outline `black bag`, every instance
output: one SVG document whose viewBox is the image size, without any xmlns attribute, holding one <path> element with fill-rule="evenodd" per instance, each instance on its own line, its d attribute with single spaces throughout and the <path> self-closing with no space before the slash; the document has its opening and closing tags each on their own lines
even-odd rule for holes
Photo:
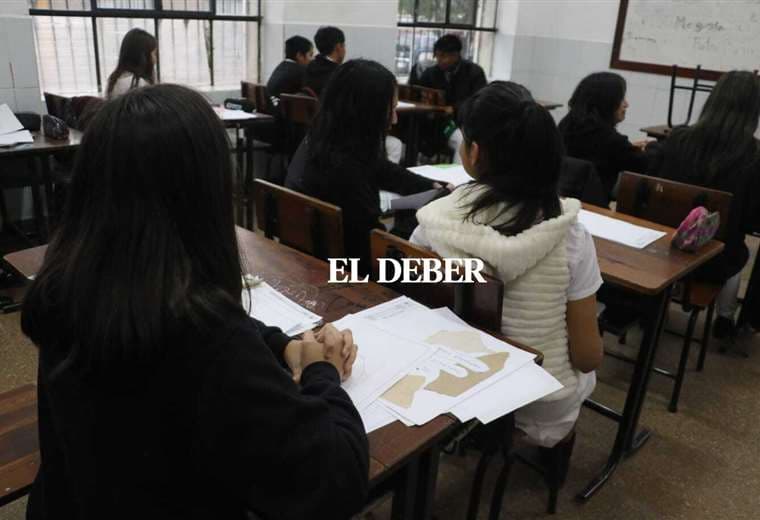
<svg viewBox="0 0 760 520">
<path fill-rule="evenodd" d="M 224 107 L 229 110 L 241 110 L 250 113 L 255 111 L 255 104 L 249 100 L 245 99 L 238 99 L 230 98 L 225 100 Z"/>
<path fill-rule="evenodd" d="M 48 138 L 59 140 L 67 139 L 69 136 L 69 129 L 66 123 L 61 119 L 57 117 L 49 115 L 44 115 L 42 119 L 43 132 Z"/>
<path fill-rule="evenodd" d="M 32 112 L 16 112 L 15 115 L 25 130 L 32 132 L 39 131 L 41 126 L 41 118 L 39 114 Z"/>
</svg>

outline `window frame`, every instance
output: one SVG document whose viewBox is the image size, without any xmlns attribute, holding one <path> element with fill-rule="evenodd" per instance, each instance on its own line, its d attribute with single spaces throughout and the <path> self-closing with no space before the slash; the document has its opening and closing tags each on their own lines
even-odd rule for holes
<svg viewBox="0 0 760 520">
<path fill-rule="evenodd" d="M 487 32 L 497 32 L 498 14 L 499 2 L 495 0 L 494 21 L 493 26 L 490 27 L 477 25 L 477 13 L 480 6 L 480 0 L 473 0 L 473 7 L 472 12 L 474 16 L 474 20 L 472 24 L 451 23 L 450 20 L 452 0 L 446 0 L 445 17 L 445 22 L 422 22 L 418 21 L 420 0 L 414 0 L 413 15 L 413 22 L 397 22 L 397 27 L 410 28 L 444 29 L 457 30 L 463 30 Z"/>
<path fill-rule="evenodd" d="M 200 20 L 209 22 L 211 51 L 209 57 L 210 87 L 215 87 L 214 58 L 214 22 L 226 22 L 230 21 L 247 22 L 255 22 L 257 33 L 257 77 L 260 82 L 261 68 L 261 42 L 262 0 L 257 0 L 257 15 L 241 15 L 217 14 L 217 0 L 208 0 L 209 10 L 191 10 L 163 9 L 164 0 L 154 0 L 154 8 L 122 8 L 102 7 L 98 5 L 98 0 L 86 0 L 90 5 L 90 9 L 79 9 L 29 8 L 29 16 L 91 18 L 97 86 L 99 93 L 103 90 L 103 74 L 101 67 L 97 19 L 127 18 L 136 19 L 152 19 L 154 24 L 154 32 L 156 39 L 160 42 L 160 21 L 165 19 L 174 20 Z M 157 67 L 157 74 L 159 81 L 161 72 L 160 63 L 160 52 Z"/>
</svg>

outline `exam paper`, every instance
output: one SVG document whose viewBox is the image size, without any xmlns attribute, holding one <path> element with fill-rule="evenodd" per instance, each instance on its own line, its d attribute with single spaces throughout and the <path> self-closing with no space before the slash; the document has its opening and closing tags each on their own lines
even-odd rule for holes
<svg viewBox="0 0 760 520">
<path fill-rule="evenodd" d="M 33 137 L 27 129 L 0 135 L 0 146 L 12 146 L 17 144 L 28 143 L 33 143 L 34 141 Z"/>
<path fill-rule="evenodd" d="M 23 130 L 23 126 L 7 104 L 0 104 L 0 135 L 3 135 Z"/>
<path fill-rule="evenodd" d="M 297 304 L 277 291 L 265 282 L 261 282 L 250 289 L 253 305 L 250 304 L 248 288 L 242 291 L 242 302 L 249 315 L 269 326 L 277 326 L 287 335 L 294 336 L 312 329 L 322 322 L 322 317 Z"/>
<path fill-rule="evenodd" d="M 215 110 L 219 116 L 223 121 L 230 121 L 243 120 L 254 119 L 258 117 L 258 114 L 246 112 L 242 110 L 232 110 L 221 107 L 215 107 Z"/>
<path fill-rule="evenodd" d="M 462 165 L 452 164 L 445 164 L 443 165 L 427 165 L 408 168 L 408 170 L 412 172 L 427 178 L 445 183 L 450 183 L 456 187 L 474 180 L 467 173 Z"/>
<path fill-rule="evenodd" d="M 397 417 L 378 403 L 373 403 L 359 411 L 365 429 L 365 433 L 369 434 L 370 433 L 396 421 Z"/>
<path fill-rule="evenodd" d="M 413 103 L 402 101 L 398 101 L 397 108 L 410 108 L 415 106 L 415 104 Z"/>
<path fill-rule="evenodd" d="M 412 341 L 381 329 L 371 322 L 351 314 L 332 324 L 340 330 L 350 328 L 354 341 L 358 346 L 358 355 L 353 367 L 351 377 L 343 383 L 342 387 L 348 393 L 357 409 L 362 410 L 372 403 L 414 367 L 428 359 L 436 350 L 435 346 Z"/>
<path fill-rule="evenodd" d="M 578 215 L 578 219 L 593 236 L 608 240 L 638 249 L 643 249 L 667 234 L 664 232 L 632 224 L 624 221 L 581 209 Z"/>
</svg>

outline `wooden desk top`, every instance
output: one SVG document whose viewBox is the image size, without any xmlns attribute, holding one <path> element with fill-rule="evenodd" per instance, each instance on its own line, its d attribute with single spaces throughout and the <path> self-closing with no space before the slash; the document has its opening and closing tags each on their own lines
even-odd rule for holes
<svg viewBox="0 0 760 520">
<path fill-rule="evenodd" d="M 667 125 L 658 125 L 654 126 L 646 127 L 640 129 L 641 131 L 646 133 L 648 137 L 653 137 L 659 140 L 665 139 L 671 133 L 672 129 Z"/>
<path fill-rule="evenodd" d="M 25 155 L 46 154 L 70 150 L 75 150 L 80 144 L 82 137 L 82 132 L 70 128 L 68 139 L 60 140 L 52 139 L 43 135 L 42 132 L 32 132 L 34 139 L 34 143 L 21 144 L 9 147 L 0 147 L 0 158 L 24 156 Z"/>
<path fill-rule="evenodd" d="M 26 385 L 0 395 L 0 506 L 22 495 L 31 485 L 37 473 L 40 461 L 38 443 L 36 385 Z"/>
<path fill-rule="evenodd" d="M 610 283 L 621 286 L 642 294 L 655 295 L 693 271 L 723 250 L 724 244 L 713 239 L 696 253 L 689 253 L 671 247 L 671 241 L 675 229 L 603 208 L 584 203 L 583 208 L 590 211 L 638 225 L 666 232 L 667 234 L 646 248 L 637 249 L 596 237 L 594 239 L 599 264 L 604 280 Z"/>
</svg>

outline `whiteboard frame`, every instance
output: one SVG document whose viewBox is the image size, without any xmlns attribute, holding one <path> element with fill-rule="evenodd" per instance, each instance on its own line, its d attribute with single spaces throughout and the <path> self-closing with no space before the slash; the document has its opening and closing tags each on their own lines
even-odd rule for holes
<svg viewBox="0 0 760 520">
<path fill-rule="evenodd" d="M 672 76 L 673 68 L 673 64 L 669 65 L 621 60 L 620 53 L 629 3 L 629 0 L 620 0 L 618 15 L 613 45 L 610 68 L 634 71 L 662 75 Z M 700 71 L 699 78 L 710 81 L 716 81 L 727 71 L 721 71 L 702 69 Z M 697 69 L 678 66 L 677 71 L 677 76 L 681 77 L 694 78 Z"/>
</svg>

